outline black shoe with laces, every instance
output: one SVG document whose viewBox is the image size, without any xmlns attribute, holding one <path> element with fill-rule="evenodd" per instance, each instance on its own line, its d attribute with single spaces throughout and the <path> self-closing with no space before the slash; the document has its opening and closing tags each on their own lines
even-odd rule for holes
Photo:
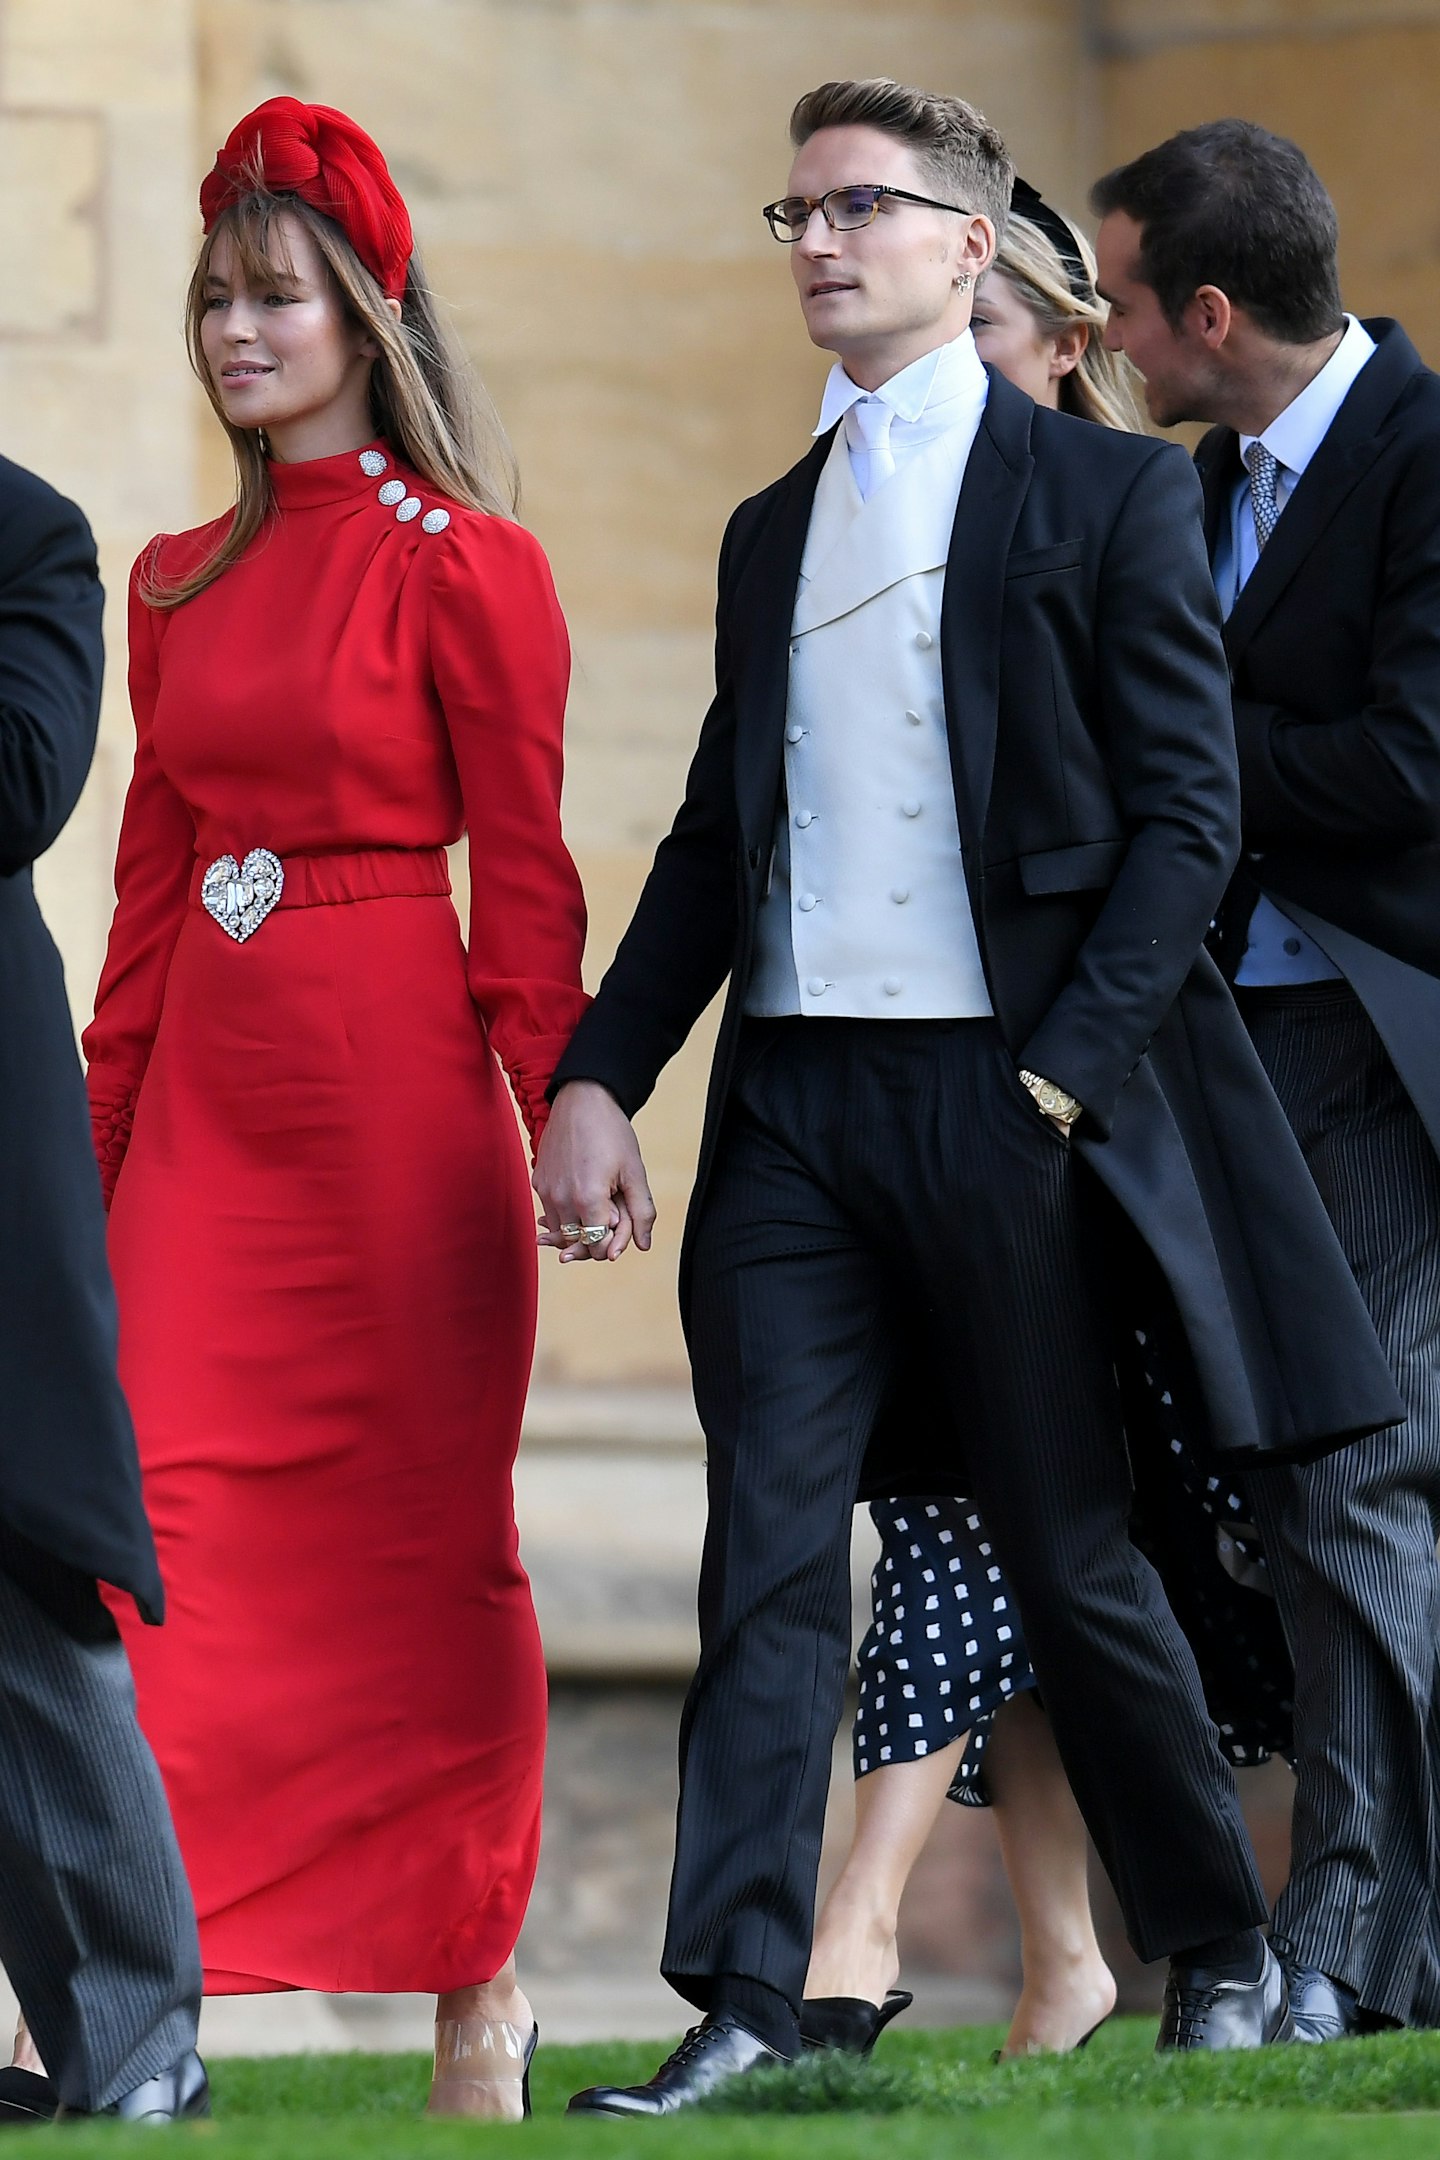
<svg viewBox="0 0 1440 2160">
<path fill-rule="evenodd" d="M 1354 2036 L 1361 2028 L 1361 2014 L 1355 1993 L 1322 1971 L 1292 1963 L 1287 1959 L 1284 1966 L 1296 2040 L 1303 2043 L 1320 2044 Z"/>
<path fill-rule="evenodd" d="M 786 2060 L 728 2015 L 706 2018 L 689 2033 L 648 2083 L 629 2087 L 592 2087 L 573 2096 L 568 2105 L 567 2113 L 638 2117 L 665 2116 L 692 2105 L 725 2083 L 758 2067 L 782 2065 Z"/>
<path fill-rule="evenodd" d="M 1295 2034 L 1283 1970 L 1267 1944 L 1259 1979 L 1241 1982 L 1203 1967 L 1172 1962 L 1166 1985 L 1156 2051 L 1251 2049 L 1294 2040 Z"/>
<path fill-rule="evenodd" d="M 110 2105 L 94 2112 L 60 2106 L 56 2119 L 60 2123 L 115 2118 L 132 2123 L 151 2124 L 207 2118 L 211 2112 L 208 2078 L 201 2058 L 192 2049 L 168 2070 L 152 2077 Z"/>
</svg>

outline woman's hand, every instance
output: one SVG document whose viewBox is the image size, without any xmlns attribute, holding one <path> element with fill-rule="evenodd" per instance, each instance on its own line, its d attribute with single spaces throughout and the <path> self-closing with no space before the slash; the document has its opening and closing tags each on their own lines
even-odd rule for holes
<svg viewBox="0 0 1440 2160">
<path fill-rule="evenodd" d="M 561 1261 L 618 1258 L 632 1241 L 643 1252 L 650 1248 L 655 1208 L 633 1127 L 608 1090 L 595 1081 L 569 1081 L 557 1095 L 538 1150 L 532 1184 L 544 1211 L 537 1242 L 559 1250 Z"/>
</svg>

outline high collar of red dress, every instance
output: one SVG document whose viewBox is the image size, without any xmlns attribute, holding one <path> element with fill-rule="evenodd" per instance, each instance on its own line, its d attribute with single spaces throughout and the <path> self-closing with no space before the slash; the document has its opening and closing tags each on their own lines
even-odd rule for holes
<svg viewBox="0 0 1440 2160">
<path fill-rule="evenodd" d="M 394 477 L 408 478 L 408 468 L 402 467 L 388 444 L 378 439 L 354 449 L 325 458 L 292 463 L 269 460 L 268 470 L 276 504 L 288 512 L 325 506 L 368 495 L 372 500 L 381 486 Z M 383 458 L 383 469 L 376 463 Z"/>
</svg>

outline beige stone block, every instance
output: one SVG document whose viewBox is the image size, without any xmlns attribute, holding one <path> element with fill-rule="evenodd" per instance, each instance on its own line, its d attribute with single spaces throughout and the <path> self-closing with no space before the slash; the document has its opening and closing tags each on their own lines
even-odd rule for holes
<svg viewBox="0 0 1440 2160">
<path fill-rule="evenodd" d="M 1361 313 L 1398 313 L 1433 365 L 1440 356 L 1440 242 L 1431 208 L 1440 193 L 1440 158 L 1432 119 L 1440 85 L 1440 29 L 1386 28 L 1305 43 L 1302 56 L 1293 39 L 1281 36 L 1211 43 L 1111 64 L 1106 77 L 1107 155 L 1114 161 L 1133 155 L 1177 129 L 1236 110 L 1298 141 L 1311 157 L 1333 195 L 1340 218 L 1342 280 L 1348 305 Z"/>
<path fill-rule="evenodd" d="M 573 846 L 587 850 L 652 849 L 670 823 L 682 797 L 686 773 L 713 686 L 712 640 L 707 633 L 647 632 L 614 635 L 572 627 L 576 652 L 566 727 L 566 830 Z"/>
<path fill-rule="evenodd" d="M 0 13 L 0 80 L 7 105 L 166 107 L 189 98 L 194 66 L 192 38 L 193 0 L 8 0 Z"/>
<path fill-rule="evenodd" d="M 99 195 L 105 148 L 103 124 L 97 114 L 21 113 L 0 111 L 0 199 L 6 210 L 0 225 L 0 338 L 96 338 L 101 332 L 102 250 Z"/>
<path fill-rule="evenodd" d="M 1000 11 L 980 0 L 861 7 L 696 5 L 692 0 L 585 0 L 535 7 L 438 0 L 421 11 L 372 0 L 201 0 L 208 131 L 218 139 L 250 97 L 282 89 L 343 106 L 378 134 L 418 214 L 423 238 L 460 198 L 498 243 L 594 247 L 597 235 L 620 235 L 635 249 L 650 247 L 640 213 L 645 205 L 684 203 L 682 253 L 727 256 L 763 241 L 758 205 L 784 182 L 786 117 L 796 96 L 827 76 L 882 73 L 964 91 L 991 108 L 1030 156 L 1068 144 L 1077 31 L 1068 0 L 1029 0 Z"/>
<path fill-rule="evenodd" d="M 1350 33 L 1440 20 L 1440 0 L 1158 0 L 1101 0 L 1095 25 L 1096 40 L 1107 54 L 1134 55 L 1216 39 L 1293 34 L 1308 40 L 1323 34 Z"/>
</svg>

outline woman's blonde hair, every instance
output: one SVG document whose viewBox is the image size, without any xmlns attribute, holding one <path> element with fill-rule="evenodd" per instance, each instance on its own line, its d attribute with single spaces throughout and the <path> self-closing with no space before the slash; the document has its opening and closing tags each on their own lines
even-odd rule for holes
<svg viewBox="0 0 1440 2160">
<path fill-rule="evenodd" d="M 237 471 L 237 499 L 231 521 L 210 554 L 181 577 L 166 580 L 152 563 L 142 579 L 143 596 L 152 607 L 174 608 L 212 584 L 249 546 L 274 505 L 265 445 L 260 430 L 237 428 L 226 418 L 203 348 L 201 330 L 206 308 L 206 282 L 217 241 L 228 238 L 248 282 L 259 286 L 291 274 L 280 218 L 294 218 L 313 238 L 346 314 L 379 348 L 371 370 L 369 393 L 372 426 L 405 462 L 448 498 L 490 514 L 513 517 L 519 500 L 515 457 L 489 397 L 480 389 L 440 317 L 418 256 L 412 254 L 398 322 L 372 274 L 361 262 L 340 226 L 295 196 L 271 194 L 259 186 L 221 214 L 200 250 L 187 297 L 186 332 L 190 361 L 231 443 Z"/>
<path fill-rule="evenodd" d="M 1055 337 L 1081 323 L 1090 330 L 1084 351 L 1076 367 L 1060 380 L 1060 410 L 1107 426 L 1131 432 L 1145 432 L 1146 424 L 1137 393 L 1135 373 L 1124 356 L 1109 351 L 1102 342 L 1108 311 L 1094 290 L 1097 263 L 1083 234 L 1073 233 L 1089 289 L 1083 298 L 1076 292 L 1053 240 L 1036 224 L 1017 212 L 1011 216 L 989 275 L 1003 275 L 1032 316 L 1041 337 Z"/>
</svg>

